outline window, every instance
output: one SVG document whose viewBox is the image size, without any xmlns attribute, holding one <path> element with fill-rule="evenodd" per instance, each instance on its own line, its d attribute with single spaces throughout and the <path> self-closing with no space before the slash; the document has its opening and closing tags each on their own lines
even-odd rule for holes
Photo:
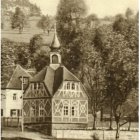
<svg viewBox="0 0 140 140">
<path fill-rule="evenodd" d="M 75 83 L 72 83 L 72 90 L 76 89 L 75 88 Z"/>
<path fill-rule="evenodd" d="M 34 89 L 38 88 L 37 87 L 36 83 L 34 83 Z"/>
<path fill-rule="evenodd" d="M 41 87 L 41 83 L 38 83 L 38 89 L 42 88 Z"/>
<path fill-rule="evenodd" d="M 76 116 L 77 115 L 76 112 L 76 108 L 73 106 L 71 109 L 71 114 L 72 116 Z"/>
<path fill-rule="evenodd" d="M 28 78 L 27 77 L 25 78 L 24 76 L 23 80 L 23 84 L 28 84 Z"/>
<path fill-rule="evenodd" d="M 40 106 L 39 109 L 39 116 L 44 116 L 44 110 L 43 106 Z"/>
<path fill-rule="evenodd" d="M 10 113 L 10 116 L 13 117 L 17 117 L 17 110 L 16 109 L 12 109 Z"/>
<path fill-rule="evenodd" d="M 70 89 L 70 83 L 68 81 L 67 85 L 67 89 Z"/>
<path fill-rule="evenodd" d="M 30 114 L 33 118 L 35 115 L 35 106 L 32 106 L 30 109 Z"/>
<path fill-rule="evenodd" d="M 16 100 L 17 99 L 17 95 L 15 94 L 13 94 L 13 100 Z"/>
<path fill-rule="evenodd" d="M 1 109 L 1 116 L 3 116 L 3 109 Z"/>
<path fill-rule="evenodd" d="M 68 116 L 68 106 L 64 106 L 64 116 Z"/>
<path fill-rule="evenodd" d="M 18 115 L 17 113 L 18 116 L 22 116 L 22 110 L 18 109 L 17 111 Z"/>
<path fill-rule="evenodd" d="M 52 62 L 53 64 L 57 64 L 58 62 L 58 56 L 57 55 L 53 55 L 52 58 Z"/>
<path fill-rule="evenodd" d="M 29 77 L 22 77 L 24 76 L 20 77 L 20 81 L 21 80 L 23 84 L 28 84 L 29 79 L 27 78 Z"/>
</svg>

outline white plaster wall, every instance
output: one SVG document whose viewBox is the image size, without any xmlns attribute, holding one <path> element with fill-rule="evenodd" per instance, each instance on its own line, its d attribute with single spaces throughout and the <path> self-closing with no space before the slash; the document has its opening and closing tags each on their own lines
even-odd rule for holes
<svg viewBox="0 0 140 140">
<path fill-rule="evenodd" d="M 5 116 L 5 112 L 6 102 L 6 93 L 5 95 L 6 91 L 7 90 L 1 90 L 1 109 L 3 109 L 3 116 Z"/>
<path fill-rule="evenodd" d="M 5 111 L 4 112 L 4 117 L 10 117 L 10 110 L 13 109 L 22 109 L 22 97 L 21 99 L 22 95 L 22 91 L 20 90 L 15 90 L 7 89 L 3 92 L 5 92 L 6 100 L 5 98 L 5 103 L 3 103 L 3 107 Z M 16 94 L 16 98 L 17 96 L 16 100 L 13 100 L 13 94 Z"/>
</svg>

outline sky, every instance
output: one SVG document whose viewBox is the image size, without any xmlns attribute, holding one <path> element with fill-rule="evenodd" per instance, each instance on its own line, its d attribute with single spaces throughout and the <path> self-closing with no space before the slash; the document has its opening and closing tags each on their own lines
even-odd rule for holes
<svg viewBox="0 0 140 140">
<path fill-rule="evenodd" d="M 85 0 L 85 2 L 88 8 L 88 14 L 92 14 L 91 13 L 97 14 L 97 16 L 101 18 L 107 16 L 113 16 L 120 13 L 125 13 L 125 12 L 128 7 L 132 9 L 134 12 L 135 14 L 138 10 L 138 0 Z M 42 13 L 46 15 L 46 14 L 54 16 L 55 15 L 57 10 L 57 6 L 59 2 L 59 0 L 29 0 L 33 3 L 35 3 L 41 8 L 42 12 Z"/>
</svg>

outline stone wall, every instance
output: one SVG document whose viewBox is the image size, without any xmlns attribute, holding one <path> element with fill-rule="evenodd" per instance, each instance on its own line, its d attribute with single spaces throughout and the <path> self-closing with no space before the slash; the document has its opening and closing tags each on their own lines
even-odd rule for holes
<svg viewBox="0 0 140 140">
<path fill-rule="evenodd" d="M 102 140 L 115 140 L 115 137 L 116 131 L 112 131 L 94 130 L 95 131 L 91 130 L 53 130 L 52 133 L 53 136 L 57 138 L 61 138 L 74 139 L 92 139 L 93 134 L 94 135 L 98 135 L 99 139 Z M 128 131 L 121 131 L 120 134 L 120 140 L 138 140 L 138 132 Z"/>
<path fill-rule="evenodd" d="M 63 129 L 61 130 L 65 129 L 63 130 L 70 129 L 70 130 L 73 129 L 83 129 L 87 128 L 87 125 L 89 124 L 80 124 L 74 123 L 76 124 L 72 123 L 67 124 L 69 123 L 64 123 L 62 124 L 52 124 L 52 129 L 57 129 L 58 130 Z"/>
</svg>

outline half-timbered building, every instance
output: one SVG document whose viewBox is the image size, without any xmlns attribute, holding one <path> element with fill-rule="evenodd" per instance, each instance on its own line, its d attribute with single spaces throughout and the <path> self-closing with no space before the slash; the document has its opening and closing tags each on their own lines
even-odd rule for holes
<svg viewBox="0 0 140 140">
<path fill-rule="evenodd" d="M 50 64 L 43 69 L 31 79 L 30 83 L 24 94 L 24 123 L 27 124 L 49 124 L 51 129 L 64 129 L 79 128 L 86 127 L 88 122 L 88 98 L 84 88 L 82 84 L 78 78 L 73 74 L 61 63 L 60 45 L 55 31 L 53 40 L 50 49 L 51 47 L 50 56 Z"/>
</svg>

